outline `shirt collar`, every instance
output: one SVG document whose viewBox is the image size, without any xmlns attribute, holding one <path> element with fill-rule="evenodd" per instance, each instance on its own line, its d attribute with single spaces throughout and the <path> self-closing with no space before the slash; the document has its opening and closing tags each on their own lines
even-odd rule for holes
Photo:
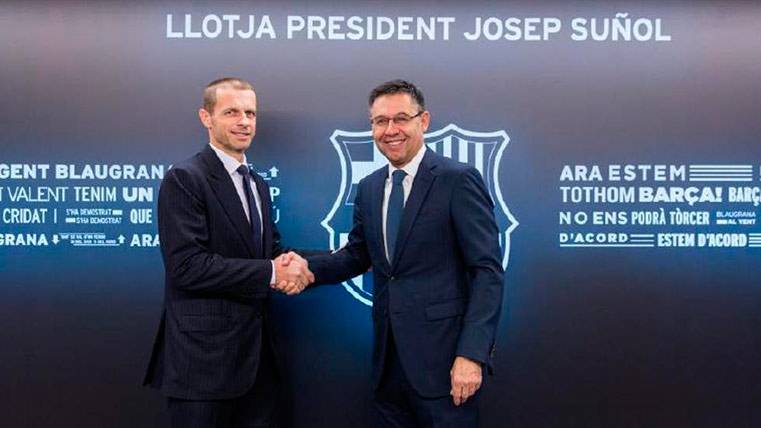
<svg viewBox="0 0 761 428">
<path fill-rule="evenodd" d="M 404 170 L 411 179 L 414 179 L 426 150 L 426 146 L 424 142 L 421 147 L 416 154 L 410 161 L 410 162 L 401 168 L 395 168 L 392 164 L 388 163 L 388 177 L 390 178 L 395 170 L 399 169 Z"/>
<path fill-rule="evenodd" d="M 226 171 L 231 175 L 236 172 L 237 172 L 237 168 L 241 165 L 248 165 L 245 153 L 243 155 L 243 162 L 241 163 L 223 151 L 213 145 L 214 144 L 209 143 L 210 146 L 214 151 L 219 159 L 223 164 Z"/>
</svg>

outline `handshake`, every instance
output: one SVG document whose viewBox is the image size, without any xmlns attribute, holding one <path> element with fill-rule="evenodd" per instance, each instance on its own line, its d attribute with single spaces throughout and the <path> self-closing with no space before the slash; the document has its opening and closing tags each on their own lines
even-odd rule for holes
<svg viewBox="0 0 761 428">
<path fill-rule="evenodd" d="M 274 259 L 275 277 L 275 283 L 270 287 L 288 295 L 295 295 L 300 293 L 309 285 L 315 281 L 315 277 L 308 267 L 308 262 L 301 256 L 293 252 L 288 252 L 281 255 Z"/>
</svg>

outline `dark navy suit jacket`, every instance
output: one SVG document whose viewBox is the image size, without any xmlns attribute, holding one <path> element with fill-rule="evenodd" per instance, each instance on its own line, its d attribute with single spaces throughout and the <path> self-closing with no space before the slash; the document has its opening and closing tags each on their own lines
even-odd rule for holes
<svg viewBox="0 0 761 428">
<path fill-rule="evenodd" d="M 191 158 L 171 168 L 162 181 L 158 204 L 158 218 L 161 249 L 165 267 L 165 292 L 163 313 L 144 383 L 160 388 L 169 397 L 196 400 L 226 399 L 242 395 L 250 389 L 254 382 L 263 345 L 275 347 L 270 343 L 263 343 L 263 328 L 268 328 L 269 287 L 272 271 L 271 259 L 283 252 L 278 231 L 272 220 L 269 188 L 262 178 L 253 173 L 261 203 L 263 234 L 263 255 L 256 259 L 252 233 L 239 197 L 230 176 L 213 150 L 208 146 Z"/>
<path fill-rule="evenodd" d="M 403 368 L 412 387 L 422 396 L 439 397 L 448 395 L 451 387 L 450 370 L 456 355 L 463 356 L 483 363 L 490 371 L 497 326 L 502 304 L 503 278 L 497 228 L 494 218 L 492 201 L 478 171 L 473 167 L 445 158 L 427 149 L 416 175 L 404 209 L 392 262 L 387 262 L 382 229 L 382 203 L 388 170 L 387 165 L 366 177 L 359 184 L 354 206 L 354 222 L 347 244 L 333 255 L 307 258 L 318 283 L 339 283 L 373 268 L 374 290 L 372 314 L 374 328 L 373 385 L 377 387 L 381 378 L 389 332 L 391 328 Z"/>
</svg>

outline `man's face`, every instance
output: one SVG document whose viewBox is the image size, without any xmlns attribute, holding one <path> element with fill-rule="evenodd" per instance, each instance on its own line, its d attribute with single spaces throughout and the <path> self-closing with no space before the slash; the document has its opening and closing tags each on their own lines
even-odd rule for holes
<svg viewBox="0 0 761 428">
<path fill-rule="evenodd" d="M 430 114 L 426 111 L 416 117 L 420 112 L 420 108 L 417 103 L 413 101 L 410 95 L 405 93 L 380 96 L 375 100 L 370 108 L 370 119 L 373 123 L 372 128 L 373 138 L 377 147 L 394 167 L 401 168 L 409 162 L 423 145 L 424 133 L 429 128 Z M 404 124 L 397 123 L 397 120 L 387 120 L 395 118 L 408 119 Z M 378 122 L 385 123 L 380 126 Z"/>
<path fill-rule="evenodd" d="M 245 151 L 250 145 L 256 130 L 256 96 L 253 90 L 241 90 L 224 86 L 216 89 L 216 103 L 211 113 L 202 108 L 199 112 L 199 116 L 203 124 L 209 131 L 210 142 L 216 147 L 233 157 L 241 161 Z"/>
</svg>

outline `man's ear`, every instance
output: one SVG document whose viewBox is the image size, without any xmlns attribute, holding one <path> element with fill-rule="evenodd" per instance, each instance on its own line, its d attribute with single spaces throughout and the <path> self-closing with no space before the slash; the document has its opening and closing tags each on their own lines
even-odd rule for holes
<svg viewBox="0 0 761 428">
<path fill-rule="evenodd" d="M 211 120 L 211 114 L 203 108 L 200 108 L 198 112 L 200 121 L 201 121 L 205 128 L 210 129 L 212 125 Z"/>
<path fill-rule="evenodd" d="M 423 132 L 427 131 L 428 128 L 430 123 L 430 114 L 427 110 L 422 113 L 421 118 L 421 123 L 423 131 Z"/>
</svg>

